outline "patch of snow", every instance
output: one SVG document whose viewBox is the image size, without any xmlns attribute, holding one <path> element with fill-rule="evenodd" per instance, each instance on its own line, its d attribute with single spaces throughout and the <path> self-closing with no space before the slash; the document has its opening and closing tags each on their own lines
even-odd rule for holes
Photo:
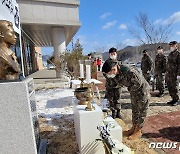
<svg viewBox="0 0 180 154">
<path fill-rule="evenodd" d="M 49 122 L 52 118 L 54 119 L 58 119 L 66 115 L 72 115 L 73 113 L 72 99 L 74 96 L 74 89 L 64 89 L 56 88 L 58 89 L 41 90 L 36 92 L 35 97 L 37 105 L 37 111 L 38 115 L 42 117 L 47 119 Z"/>
</svg>

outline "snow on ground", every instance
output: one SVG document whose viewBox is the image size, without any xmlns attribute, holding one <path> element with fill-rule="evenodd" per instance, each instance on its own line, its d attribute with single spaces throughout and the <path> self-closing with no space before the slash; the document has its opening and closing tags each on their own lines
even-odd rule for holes
<svg viewBox="0 0 180 154">
<path fill-rule="evenodd" d="M 73 113 L 72 99 L 74 95 L 74 89 L 63 89 L 57 88 L 59 89 L 55 89 L 43 90 L 37 91 L 35 97 L 37 105 L 37 111 L 39 116 L 45 118 L 49 121 L 52 119 L 57 119 L 67 115 L 72 115 Z"/>
<path fill-rule="evenodd" d="M 78 150 L 78 145 L 76 141 L 74 125 L 73 120 L 74 119 L 73 112 L 73 107 L 72 100 L 74 100 L 74 89 L 67 89 L 53 88 L 55 89 L 42 90 L 36 91 L 35 97 L 37 106 L 37 112 L 39 117 L 39 121 L 40 133 L 41 139 L 48 139 L 47 152 L 47 154 L 72 154 L 79 153 Z"/>
</svg>

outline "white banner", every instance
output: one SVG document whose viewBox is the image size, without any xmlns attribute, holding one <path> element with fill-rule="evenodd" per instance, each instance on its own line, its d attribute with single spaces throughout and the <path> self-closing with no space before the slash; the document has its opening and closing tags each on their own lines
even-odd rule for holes
<svg viewBox="0 0 180 154">
<path fill-rule="evenodd" d="M 0 0 L 0 20 L 5 20 L 9 21 L 13 23 L 13 27 L 16 32 L 20 34 L 21 33 L 20 24 L 19 9 L 18 5 L 16 1 L 17 0 Z"/>
</svg>

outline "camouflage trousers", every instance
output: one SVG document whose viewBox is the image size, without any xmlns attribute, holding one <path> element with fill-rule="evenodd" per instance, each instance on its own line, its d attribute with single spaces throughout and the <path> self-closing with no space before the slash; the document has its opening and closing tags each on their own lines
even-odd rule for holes
<svg viewBox="0 0 180 154">
<path fill-rule="evenodd" d="M 163 73 L 158 73 L 160 74 L 156 74 L 156 89 L 159 90 L 160 93 L 164 93 L 164 78 L 162 74 Z"/>
<path fill-rule="evenodd" d="M 138 127 L 142 128 L 144 124 L 145 119 L 147 115 L 147 111 L 149 106 L 149 97 L 150 95 L 148 89 L 147 91 L 143 91 L 141 88 L 136 91 L 130 92 L 131 99 L 132 109 L 132 123 L 137 125 Z"/>
<path fill-rule="evenodd" d="M 110 88 L 106 89 L 106 91 L 105 98 L 109 101 L 109 105 L 108 105 L 111 110 L 120 110 L 121 108 L 120 98 L 121 94 L 121 88 Z"/>
<path fill-rule="evenodd" d="M 169 93 L 173 100 L 177 100 L 175 101 L 179 100 L 178 91 L 178 86 L 177 88 L 178 84 L 178 83 L 176 75 L 175 75 L 172 73 L 166 73 L 165 78 L 167 85 L 167 86 Z"/>
<path fill-rule="evenodd" d="M 150 84 L 150 80 L 151 78 L 150 73 L 144 72 L 142 72 L 143 75 L 146 81 Z"/>
</svg>

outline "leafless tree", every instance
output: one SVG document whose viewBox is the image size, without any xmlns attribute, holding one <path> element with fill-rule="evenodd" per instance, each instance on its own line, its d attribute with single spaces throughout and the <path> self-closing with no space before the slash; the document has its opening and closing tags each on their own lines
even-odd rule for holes
<svg viewBox="0 0 180 154">
<path fill-rule="evenodd" d="M 94 47 L 95 51 L 95 52 L 99 52 L 102 53 L 107 51 L 107 48 L 104 46 L 96 46 Z"/>
<path fill-rule="evenodd" d="M 118 50 L 122 49 L 123 46 L 121 42 L 117 42 L 114 46 L 108 46 L 110 47 L 106 46 L 95 46 L 94 48 L 96 53 L 97 52 L 101 52 L 99 53 L 108 52 L 111 47 L 114 47 Z"/>
<path fill-rule="evenodd" d="M 172 28 L 171 28 L 174 21 L 169 21 L 168 23 L 164 24 L 157 24 L 153 21 L 151 21 L 146 13 L 142 13 L 141 11 L 137 17 L 135 17 L 137 26 L 136 30 L 135 28 L 128 28 L 131 35 L 133 37 L 140 41 L 141 43 L 146 44 L 158 44 L 165 43 L 167 41 L 171 34 Z"/>
</svg>

